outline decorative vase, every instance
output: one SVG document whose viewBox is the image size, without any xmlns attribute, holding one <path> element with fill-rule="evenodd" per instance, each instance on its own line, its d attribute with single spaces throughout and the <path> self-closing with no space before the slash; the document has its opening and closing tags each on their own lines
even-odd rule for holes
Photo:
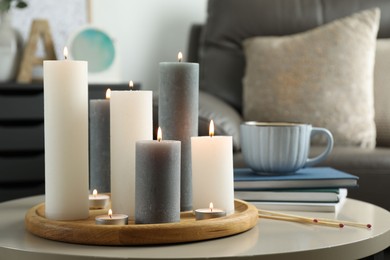
<svg viewBox="0 0 390 260">
<path fill-rule="evenodd" d="M 20 34 L 16 30 L 12 28 L 11 24 L 11 20 L 10 13 L 6 11 L 2 11 L 4 12 L 0 12 L 0 82 L 5 82 L 10 81 L 15 79 L 20 60 L 22 49 L 22 39 Z"/>
</svg>

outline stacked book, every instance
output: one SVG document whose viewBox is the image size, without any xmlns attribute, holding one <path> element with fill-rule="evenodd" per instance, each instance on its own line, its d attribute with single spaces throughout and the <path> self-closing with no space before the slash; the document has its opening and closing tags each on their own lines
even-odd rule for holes
<svg viewBox="0 0 390 260">
<path fill-rule="evenodd" d="M 358 177 L 329 167 L 314 167 L 312 168 L 305 168 L 291 174 L 285 175 L 261 175 L 257 174 L 248 168 L 238 168 L 234 170 L 234 179 L 235 197 L 249 202 L 261 209 L 266 210 L 284 210 L 307 211 L 332 212 L 337 214 L 344 202 L 347 196 L 347 188 L 356 188 L 358 184 Z"/>
</svg>

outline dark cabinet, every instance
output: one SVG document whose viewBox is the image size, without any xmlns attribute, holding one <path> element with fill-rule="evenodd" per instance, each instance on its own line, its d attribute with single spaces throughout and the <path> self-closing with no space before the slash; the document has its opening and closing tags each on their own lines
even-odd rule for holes
<svg viewBox="0 0 390 260">
<path fill-rule="evenodd" d="M 44 193 L 44 119 L 43 96 L 43 88 L 42 83 L 28 84 L 22 84 L 10 83 L 8 84 L 0 84 L 0 202 L 10 199 Z M 99 85 L 89 85 L 89 99 L 101 99 L 105 98 L 105 92 L 108 87 L 114 90 L 128 90 L 128 84 L 103 84 Z M 139 89 L 139 84 L 134 87 Z"/>
</svg>

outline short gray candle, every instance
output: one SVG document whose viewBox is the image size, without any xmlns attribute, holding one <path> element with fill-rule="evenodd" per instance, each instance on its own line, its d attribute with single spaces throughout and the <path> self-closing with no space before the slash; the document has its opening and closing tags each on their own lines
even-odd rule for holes
<svg viewBox="0 0 390 260">
<path fill-rule="evenodd" d="M 192 178 L 191 155 L 191 136 L 198 136 L 198 124 L 199 68 L 199 64 L 195 63 L 177 62 L 163 62 L 159 64 L 159 124 L 165 132 L 166 139 L 181 141 L 181 203 L 181 211 L 192 210 Z"/>
<path fill-rule="evenodd" d="M 180 216 L 180 141 L 152 141 L 137 141 L 136 146 L 136 185 L 135 208 L 135 224 L 141 224 L 166 223 L 180 222 Z"/>
<path fill-rule="evenodd" d="M 90 189 L 97 189 L 101 193 L 110 192 L 110 101 L 108 100 L 90 100 L 90 121 L 89 128 L 90 138 L 89 142 L 90 152 Z"/>
</svg>

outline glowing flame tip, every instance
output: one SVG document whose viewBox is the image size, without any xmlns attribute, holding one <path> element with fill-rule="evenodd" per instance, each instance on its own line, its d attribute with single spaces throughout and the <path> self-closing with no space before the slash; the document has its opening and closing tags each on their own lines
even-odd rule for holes
<svg viewBox="0 0 390 260">
<path fill-rule="evenodd" d="M 110 99 L 111 97 L 111 90 L 109 87 L 106 91 L 106 99 Z"/>
<path fill-rule="evenodd" d="M 182 62 L 183 56 L 182 52 L 179 52 L 178 55 L 178 61 L 181 62 Z"/>
<path fill-rule="evenodd" d="M 209 132 L 209 136 L 212 137 L 214 136 L 214 124 L 213 120 L 210 121 Z"/>
<path fill-rule="evenodd" d="M 157 136 L 157 140 L 159 143 L 162 139 L 162 134 L 161 127 L 158 127 Z"/>
<path fill-rule="evenodd" d="M 63 50 L 64 59 L 66 59 L 64 60 L 68 59 L 68 48 L 65 46 Z"/>
</svg>

